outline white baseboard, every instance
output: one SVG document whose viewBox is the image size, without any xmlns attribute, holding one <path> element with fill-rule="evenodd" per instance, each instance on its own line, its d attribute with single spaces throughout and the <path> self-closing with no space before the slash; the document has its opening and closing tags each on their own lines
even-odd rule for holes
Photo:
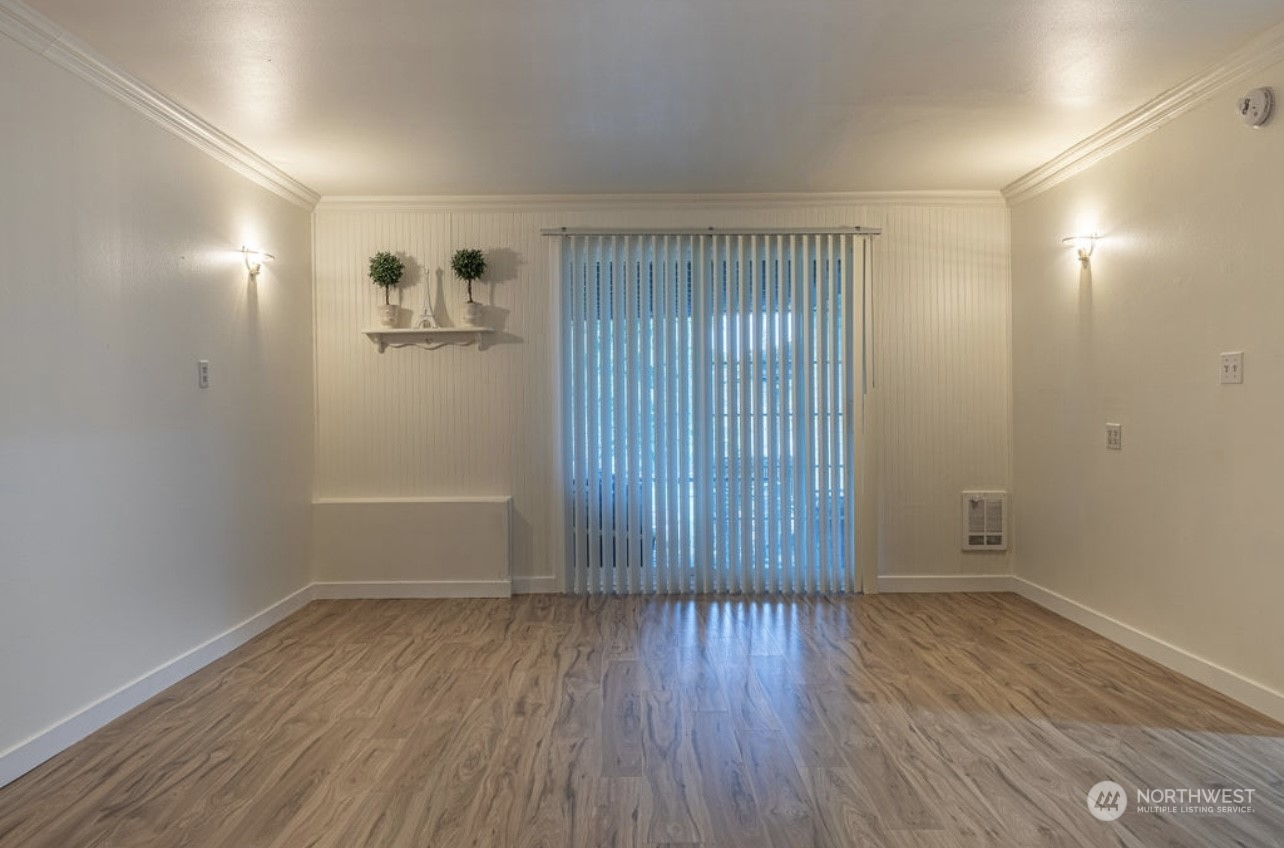
<svg viewBox="0 0 1284 848">
<path fill-rule="evenodd" d="M 422 581 L 318 582 L 312 584 L 316 598 L 321 599 L 469 598 L 510 598 L 514 588 L 514 580 L 489 580 L 485 581 Z"/>
<path fill-rule="evenodd" d="M 0 786 L 4 786 L 160 692 L 245 643 L 306 605 L 314 597 L 311 583 L 224 632 L 139 677 L 54 725 L 0 754 Z"/>
<path fill-rule="evenodd" d="M 981 593 L 1014 591 L 1012 575 L 998 574 L 996 575 L 916 575 L 910 576 L 882 575 L 877 578 L 878 593 Z"/>
<path fill-rule="evenodd" d="M 528 592 L 557 591 L 556 579 L 551 577 L 487 581 L 368 582 L 360 583 L 311 583 L 237 625 L 130 682 L 54 725 L 0 754 L 0 787 L 4 786 L 169 687 L 240 646 L 300 609 L 313 599 L 510 597 L 515 583 Z"/>
<path fill-rule="evenodd" d="M 513 594 L 545 594 L 560 593 L 561 587 L 558 578 L 554 576 L 538 576 L 536 577 L 513 577 L 512 582 Z"/>
<path fill-rule="evenodd" d="M 1025 579 L 1013 576 L 1011 580 L 1014 591 L 1021 596 L 1098 634 L 1276 720 L 1284 722 L 1284 695 L 1206 659 Z"/>
<path fill-rule="evenodd" d="M 1100 635 L 1278 721 L 1284 721 L 1284 695 L 1200 656 L 1149 634 L 1023 578 L 1013 575 L 951 575 L 905 576 L 885 575 L 878 578 L 878 591 L 885 593 L 925 592 L 942 593 L 991 592 L 1013 592 Z"/>
<path fill-rule="evenodd" d="M 312 583 L 230 629 L 140 677 L 0 755 L 0 788 L 182 679 L 243 644 L 316 599 L 509 597 L 513 593 L 558 592 L 557 578 L 546 576 L 490 581 L 444 581 Z M 1012 592 L 1277 720 L 1284 721 L 1284 694 L 1020 577 L 1009 575 L 879 576 L 879 592 Z"/>
</svg>

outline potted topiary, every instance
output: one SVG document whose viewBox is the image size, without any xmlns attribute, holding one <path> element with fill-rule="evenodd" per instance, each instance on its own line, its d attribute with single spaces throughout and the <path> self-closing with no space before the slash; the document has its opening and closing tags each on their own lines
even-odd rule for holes
<svg viewBox="0 0 1284 848">
<path fill-rule="evenodd" d="M 404 263 L 390 252 L 382 251 L 375 254 L 369 261 L 369 276 L 375 285 L 382 287 L 384 291 L 385 303 L 380 309 L 381 326 L 394 328 L 397 322 L 398 306 L 390 303 L 390 291 L 399 284 L 404 271 Z"/>
<path fill-rule="evenodd" d="M 454 274 L 467 283 L 467 300 L 465 306 L 465 321 L 472 326 L 479 326 L 483 316 L 483 307 L 473 299 L 472 282 L 478 279 L 486 272 L 486 262 L 484 254 L 478 249 L 460 249 L 452 256 L 451 265 Z"/>
</svg>

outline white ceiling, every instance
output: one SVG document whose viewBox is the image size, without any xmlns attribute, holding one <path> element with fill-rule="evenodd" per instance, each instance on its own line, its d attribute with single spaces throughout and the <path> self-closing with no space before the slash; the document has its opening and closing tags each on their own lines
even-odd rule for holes
<svg viewBox="0 0 1284 848">
<path fill-rule="evenodd" d="M 322 194 L 523 194 L 997 189 L 1191 74 L 1227 55 L 1284 16 L 1281 0 L 524 0 L 30 0 L 37 9 L 124 68 L 178 101 Z"/>
</svg>

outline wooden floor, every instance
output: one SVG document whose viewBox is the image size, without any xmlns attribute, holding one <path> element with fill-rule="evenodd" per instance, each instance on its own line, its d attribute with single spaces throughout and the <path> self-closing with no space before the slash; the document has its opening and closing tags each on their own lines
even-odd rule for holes
<svg viewBox="0 0 1284 848">
<path fill-rule="evenodd" d="M 321 848 L 499 846 L 982 846 L 1284 846 L 1284 728 L 1012 595 L 884 596 L 832 600 L 588 599 L 540 596 L 501 600 L 319 602 L 0 791 L 0 843 L 4 848 L 109 846 Z M 1087 811 L 1086 791 L 1104 779 L 1136 788 L 1239 787 L 1254 789 L 1254 813 L 1220 816 L 1128 812 L 1117 822 L 1099 822 Z"/>
</svg>

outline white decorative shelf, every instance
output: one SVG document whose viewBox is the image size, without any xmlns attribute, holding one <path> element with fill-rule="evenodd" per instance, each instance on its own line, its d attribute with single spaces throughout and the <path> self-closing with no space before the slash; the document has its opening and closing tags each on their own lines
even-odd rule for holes
<svg viewBox="0 0 1284 848">
<path fill-rule="evenodd" d="M 415 346 L 433 349 L 453 344 L 458 345 L 481 344 L 486 335 L 494 332 L 493 328 L 479 327 L 452 327 L 446 328 L 394 329 L 377 329 L 362 331 L 377 346 L 380 354 L 390 347 L 398 348 Z"/>
</svg>

